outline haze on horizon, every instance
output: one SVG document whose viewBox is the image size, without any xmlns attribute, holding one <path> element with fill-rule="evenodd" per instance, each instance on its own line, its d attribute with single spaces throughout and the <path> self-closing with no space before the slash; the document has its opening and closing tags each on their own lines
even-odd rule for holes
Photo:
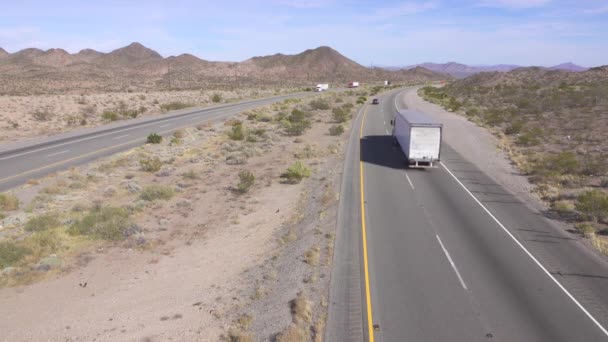
<svg viewBox="0 0 608 342">
<path fill-rule="evenodd" d="M 425 62 L 440 62 L 454 61 L 471 65 L 508 64 L 549 66 L 569 61 L 588 67 L 608 64 L 608 3 L 600 0 L 466 0 L 368 1 L 272 0 L 257 4 L 242 0 L 226 2 L 196 1 L 166 1 L 154 0 L 145 2 L 112 0 L 94 3 L 65 0 L 51 2 L 26 0 L 20 2 L 0 4 L 0 46 L 9 52 L 31 47 L 44 49 L 61 48 L 73 53 L 85 48 L 108 52 L 136 40 L 166 56 L 190 53 L 207 60 L 240 61 L 255 56 L 279 53 L 293 54 L 323 45 L 330 46 L 363 65 L 401 66 Z"/>
</svg>

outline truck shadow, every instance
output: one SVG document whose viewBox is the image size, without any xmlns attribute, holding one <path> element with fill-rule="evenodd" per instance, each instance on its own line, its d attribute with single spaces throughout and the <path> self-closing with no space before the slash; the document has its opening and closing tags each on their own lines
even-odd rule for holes
<svg viewBox="0 0 608 342">
<path fill-rule="evenodd" d="M 364 162 L 394 169 L 404 169 L 406 166 L 406 160 L 404 155 L 399 146 L 395 144 L 392 136 L 386 135 L 372 135 L 370 136 L 366 136 L 360 139 L 360 146 L 361 160 Z"/>
</svg>

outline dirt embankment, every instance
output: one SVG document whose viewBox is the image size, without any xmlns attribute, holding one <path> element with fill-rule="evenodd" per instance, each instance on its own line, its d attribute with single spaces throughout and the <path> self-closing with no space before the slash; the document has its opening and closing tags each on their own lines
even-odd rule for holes
<svg viewBox="0 0 608 342">
<path fill-rule="evenodd" d="M 228 122 L 182 130 L 158 144 L 149 144 L 94 163 L 31 182 L 9 194 L 4 194 L 0 235 L 0 286 L 0 329 L 7 340 L 142 340 L 243 341 L 276 339 L 280 341 L 320 340 L 324 329 L 337 195 L 337 170 L 341 170 L 343 145 L 359 93 L 326 94 L 319 100 L 292 100 L 247 112 Z"/>
</svg>

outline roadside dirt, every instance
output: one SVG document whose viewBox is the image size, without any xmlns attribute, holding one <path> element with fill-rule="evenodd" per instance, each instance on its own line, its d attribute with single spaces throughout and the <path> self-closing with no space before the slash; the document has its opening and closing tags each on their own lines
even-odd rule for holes
<svg viewBox="0 0 608 342">
<path fill-rule="evenodd" d="M 233 131 L 233 121 L 181 130 L 172 141 L 146 145 L 85 166 L 34 181 L 12 192 L 21 202 L 20 209 L 6 212 L 0 232 L 0 242 L 24 243 L 36 252 L 2 271 L 0 278 L 0 331 L 6 341 L 92 341 L 138 340 L 145 341 L 208 341 L 295 340 L 320 341 L 324 329 L 330 265 L 332 259 L 338 177 L 337 170 L 341 170 L 343 145 L 349 131 L 334 137 L 327 132 L 334 125 L 331 108 L 355 102 L 357 94 L 323 94 L 330 109 L 314 109 L 309 101 L 294 100 L 244 113 L 238 117 L 245 129 L 244 140 L 231 140 L 226 132 Z M 70 235 L 70 229 L 89 211 L 108 206 L 128 209 L 133 224 L 123 239 L 111 242 Z M 295 108 L 308 112 L 312 127 L 300 136 L 286 136 L 280 118 Z M 286 184 L 281 174 L 298 159 L 310 169 L 311 175 L 298 184 Z M 61 223 L 47 231 L 27 231 L 30 220 L 46 214 L 56 215 Z M 256 181 L 246 193 L 236 191 L 240 171 L 252 171 Z M 143 195 L 152 185 L 173 193 L 165 199 L 145 200 Z M 159 171 L 143 172 L 141 160 L 158 157 L 163 164 Z M 54 236 L 52 249 L 42 237 L 49 232 Z M 58 262 L 47 265 L 42 262 L 50 259 Z"/>
</svg>

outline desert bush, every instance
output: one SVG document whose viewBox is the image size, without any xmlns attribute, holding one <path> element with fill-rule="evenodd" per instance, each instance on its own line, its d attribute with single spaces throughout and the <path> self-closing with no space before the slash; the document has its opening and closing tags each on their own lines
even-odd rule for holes
<svg viewBox="0 0 608 342">
<path fill-rule="evenodd" d="M 344 131 L 344 127 L 341 125 L 334 125 L 329 128 L 329 134 L 333 136 L 337 136 L 341 135 Z"/>
<path fill-rule="evenodd" d="M 191 170 L 182 174 L 182 177 L 192 180 L 196 180 L 200 178 L 198 174 L 193 170 Z"/>
<path fill-rule="evenodd" d="M 128 234 L 128 230 L 131 228 L 130 215 L 128 210 L 124 208 L 108 207 L 96 207 L 79 220 L 72 224 L 68 230 L 71 235 L 82 235 L 91 237 L 96 239 L 111 240 L 119 240 L 125 238 Z"/>
<path fill-rule="evenodd" d="M 167 186 L 157 185 L 150 185 L 143 188 L 140 194 L 140 199 L 147 201 L 162 200 L 169 200 L 174 196 L 174 192 L 173 188 Z"/>
<path fill-rule="evenodd" d="M 9 211 L 17 210 L 19 207 L 19 201 L 17 197 L 13 194 L 9 193 L 0 193 L 0 210 Z"/>
<path fill-rule="evenodd" d="M 255 182 L 255 177 L 253 173 L 249 171 L 243 170 L 245 171 L 240 171 L 238 175 L 239 179 L 239 183 L 237 185 L 236 190 L 240 193 L 244 193 L 248 192 Z"/>
<path fill-rule="evenodd" d="M 227 133 L 231 140 L 243 140 L 245 136 L 244 128 L 242 122 L 238 121 L 235 121 L 232 125 L 231 131 Z"/>
<path fill-rule="evenodd" d="M 119 118 L 119 116 L 117 112 L 111 110 L 107 110 L 102 113 L 102 118 L 107 121 L 117 121 Z"/>
<path fill-rule="evenodd" d="M 585 216 L 586 218 L 595 222 L 605 219 L 608 215 L 608 194 L 600 190 L 591 190 L 585 192 L 578 196 L 575 208 Z"/>
<path fill-rule="evenodd" d="M 288 135 L 297 136 L 302 135 L 306 129 L 310 128 L 312 125 L 311 121 L 307 118 L 311 115 L 310 114 L 301 110 L 296 108 L 297 109 L 293 109 L 291 113 L 283 122 L 284 127 Z"/>
<path fill-rule="evenodd" d="M 222 96 L 218 93 L 214 93 L 211 98 L 212 102 L 217 103 L 221 102 L 222 100 Z"/>
<path fill-rule="evenodd" d="M 302 162 L 298 161 L 291 165 L 282 175 L 281 173 L 281 178 L 285 179 L 287 183 L 291 183 L 293 184 L 301 182 L 305 178 L 309 177 L 311 173 L 310 169 L 305 166 Z"/>
<path fill-rule="evenodd" d="M 180 139 L 184 137 L 185 137 L 185 131 L 183 129 L 179 129 L 177 130 L 173 133 L 173 135 L 174 137 Z"/>
<path fill-rule="evenodd" d="M 161 158 L 156 157 L 150 158 L 152 157 L 146 157 L 139 160 L 141 170 L 147 172 L 156 172 L 160 170 L 163 164 L 163 162 L 159 159 Z"/>
<path fill-rule="evenodd" d="M 48 214 L 45 214 L 32 218 L 27 222 L 25 226 L 25 230 L 31 232 L 38 232 L 48 230 L 57 227 L 61 225 L 57 215 L 52 213 Z"/>
<path fill-rule="evenodd" d="M 42 109 L 38 109 L 33 112 L 32 115 L 33 118 L 38 121 L 46 121 L 50 120 L 53 116 L 54 115 L 51 111 L 50 109 L 46 108 Z"/>
<path fill-rule="evenodd" d="M 160 106 L 161 111 L 165 112 L 183 109 L 195 106 L 191 103 L 187 103 L 179 101 L 173 101 L 173 102 L 162 104 Z"/>
<path fill-rule="evenodd" d="M 608 188 L 608 178 L 606 178 L 601 180 L 599 186 L 602 188 Z"/>
<path fill-rule="evenodd" d="M 327 100 L 323 99 L 316 99 L 309 102 L 309 105 L 312 110 L 326 110 L 330 109 L 330 106 Z"/>
<path fill-rule="evenodd" d="M 596 231 L 593 225 L 589 222 L 580 222 L 575 225 L 576 229 L 584 236 L 589 238 L 593 236 L 594 235 Z"/>
<path fill-rule="evenodd" d="M 532 146 L 540 144 L 543 133 L 541 129 L 539 128 L 534 128 L 520 135 L 516 142 L 518 144 L 524 146 Z"/>
<path fill-rule="evenodd" d="M 577 174 L 580 169 L 580 165 L 578 160 L 575 154 L 571 152 L 563 152 L 554 154 L 544 157 L 540 162 L 535 165 L 534 170 L 536 173 L 543 174 L 553 174 L 560 175 Z"/>
<path fill-rule="evenodd" d="M 584 157 L 583 156 L 582 161 L 581 171 L 584 175 L 593 176 L 600 176 L 608 173 L 608 155 L 588 155 Z"/>
<path fill-rule="evenodd" d="M 355 107 L 354 106 L 352 103 L 348 102 L 349 103 L 344 103 L 342 106 L 343 109 L 348 111 L 349 110 L 350 110 Z"/>
<path fill-rule="evenodd" d="M 149 144 L 157 144 L 161 143 L 163 139 L 162 136 L 156 133 L 152 133 L 147 136 L 147 141 L 145 141 Z"/>
<path fill-rule="evenodd" d="M 2 241 L 0 244 L 0 269 L 16 264 L 20 261 L 31 252 L 30 250 L 13 242 L 7 241 Z"/>
<path fill-rule="evenodd" d="M 342 123 L 348 121 L 350 114 L 348 111 L 340 107 L 336 107 L 332 109 L 332 117 L 335 122 Z"/>
<path fill-rule="evenodd" d="M 336 97 L 334 101 L 334 103 L 343 103 L 344 101 L 342 97 Z"/>
<path fill-rule="evenodd" d="M 519 134 L 523 128 L 524 126 L 524 122 L 520 120 L 515 120 L 517 121 L 513 121 L 510 125 L 506 127 L 504 132 L 508 135 Z"/>
</svg>

